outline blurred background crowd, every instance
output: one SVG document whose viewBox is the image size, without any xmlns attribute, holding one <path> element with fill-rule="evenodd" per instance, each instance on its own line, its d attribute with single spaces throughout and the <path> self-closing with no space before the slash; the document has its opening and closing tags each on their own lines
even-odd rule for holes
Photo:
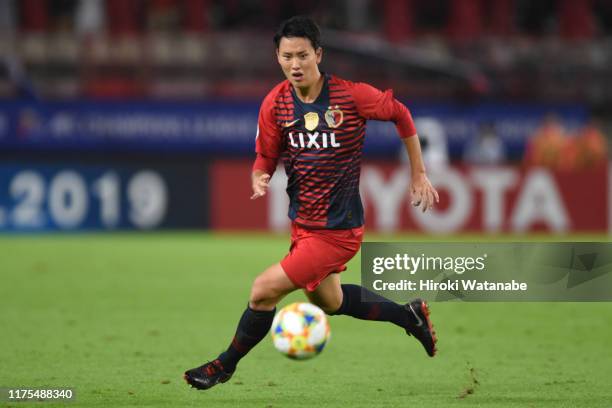
<svg viewBox="0 0 612 408">
<path fill-rule="evenodd" d="M 612 1 L 608 0 L 337 0 L 331 1 L 249 0 L 4 0 L 0 4 L 0 53 L 8 66 L 0 77 L 0 96 L 11 96 L 17 92 L 6 69 L 21 69 L 39 95 L 56 98 L 117 96 L 124 97 L 183 98 L 218 97 L 258 97 L 278 79 L 278 71 L 272 60 L 271 35 L 281 20 L 297 13 L 314 16 L 325 30 L 326 68 L 354 79 L 376 81 L 382 87 L 388 85 L 411 97 L 430 99 L 484 97 L 527 101 L 582 101 L 602 107 L 612 100 L 612 79 L 609 68 L 612 61 Z"/>
<path fill-rule="evenodd" d="M 250 160 L 258 104 L 270 88 L 283 79 L 275 60 L 271 38 L 280 21 L 296 14 L 313 16 L 323 30 L 324 57 L 321 70 L 353 80 L 366 81 L 380 88 L 393 88 L 397 97 L 408 104 L 415 118 L 429 167 L 507 165 L 546 168 L 557 173 L 593 171 L 607 166 L 612 107 L 612 0 L 312 0 L 0 0 L 0 158 L 4 161 L 17 157 L 24 160 L 55 157 L 60 164 L 76 153 L 82 158 L 110 153 L 110 160 L 129 154 L 197 155 L 195 159 L 207 161 L 223 158 Z M 373 160 L 406 160 L 392 130 L 373 124 L 365 152 Z M 13 181 L 14 172 L 4 177 Z M 0 227 L 3 212 L 0 204 Z"/>
</svg>

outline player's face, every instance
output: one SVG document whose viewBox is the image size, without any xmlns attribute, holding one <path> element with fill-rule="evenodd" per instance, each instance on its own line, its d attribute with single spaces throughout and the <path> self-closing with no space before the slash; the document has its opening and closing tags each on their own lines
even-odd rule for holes
<svg viewBox="0 0 612 408">
<path fill-rule="evenodd" d="M 318 66 L 321 60 L 322 52 L 322 48 L 314 49 L 309 39 L 301 37 L 282 37 L 277 50 L 277 57 L 279 62 L 286 77 L 294 87 L 301 88 L 307 88 L 315 84 L 319 78 L 320 74 Z"/>
</svg>

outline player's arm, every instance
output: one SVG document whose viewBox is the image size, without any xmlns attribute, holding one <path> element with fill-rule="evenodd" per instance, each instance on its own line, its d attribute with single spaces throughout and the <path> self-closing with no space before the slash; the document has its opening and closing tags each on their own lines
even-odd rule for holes
<svg viewBox="0 0 612 408">
<path fill-rule="evenodd" d="M 383 92 L 367 84 L 357 82 L 353 87 L 353 95 L 357 109 L 361 116 L 367 119 L 390 121 L 395 123 L 398 133 L 408 152 L 411 169 L 411 201 L 414 206 L 421 206 L 423 211 L 433 207 L 434 203 L 439 202 L 439 195 L 428 179 L 422 156 L 420 144 L 411 114 L 407 107 L 396 99 L 395 99 L 391 90 Z"/>
<path fill-rule="evenodd" d="M 277 159 L 272 158 L 268 158 L 262 155 L 258 154 L 253 167 L 253 169 L 251 177 L 253 193 L 251 197 L 252 200 L 263 196 L 266 194 L 270 180 L 276 168 Z"/>
<path fill-rule="evenodd" d="M 416 135 L 402 139 L 405 146 L 408 152 L 411 170 L 411 201 L 414 206 L 422 205 L 422 211 L 425 212 L 428 208 L 432 208 L 434 204 L 439 202 L 439 195 L 427 177 L 425 166 L 423 161 L 419 139 Z"/>
<path fill-rule="evenodd" d="M 278 160 L 282 151 L 282 135 L 274 114 L 271 95 L 268 95 L 264 100 L 260 109 L 256 140 L 256 151 L 257 155 L 252 168 L 251 180 L 253 192 L 251 199 L 256 199 L 265 195 L 267 191 L 270 180 L 276 168 Z"/>
</svg>

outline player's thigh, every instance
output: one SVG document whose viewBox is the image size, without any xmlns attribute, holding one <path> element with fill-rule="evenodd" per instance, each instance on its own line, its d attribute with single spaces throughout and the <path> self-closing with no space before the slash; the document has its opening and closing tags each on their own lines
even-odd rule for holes
<svg viewBox="0 0 612 408">
<path fill-rule="evenodd" d="M 263 303 L 269 304 L 277 302 L 283 297 L 297 288 L 293 282 L 288 278 L 280 263 L 275 263 L 255 278 L 252 286 L 250 300 L 252 304 Z"/>
<path fill-rule="evenodd" d="M 338 310 L 342 304 L 343 296 L 341 288 L 340 277 L 340 273 L 332 273 L 323 280 L 321 282 L 314 291 L 303 290 L 310 302 L 318 306 L 329 314 Z"/>
</svg>

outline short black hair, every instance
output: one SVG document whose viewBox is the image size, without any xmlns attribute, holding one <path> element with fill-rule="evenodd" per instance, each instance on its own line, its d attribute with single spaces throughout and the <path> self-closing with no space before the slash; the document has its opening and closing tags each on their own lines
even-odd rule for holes
<svg viewBox="0 0 612 408">
<path fill-rule="evenodd" d="M 289 38 L 296 37 L 300 37 L 309 39 L 314 49 L 316 50 L 321 47 L 320 31 L 314 20 L 306 16 L 294 16 L 282 22 L 279 27 L 273 39 L 276 47 L 278 50 L 280 42 L 283 37 Z"/>
</svg>

